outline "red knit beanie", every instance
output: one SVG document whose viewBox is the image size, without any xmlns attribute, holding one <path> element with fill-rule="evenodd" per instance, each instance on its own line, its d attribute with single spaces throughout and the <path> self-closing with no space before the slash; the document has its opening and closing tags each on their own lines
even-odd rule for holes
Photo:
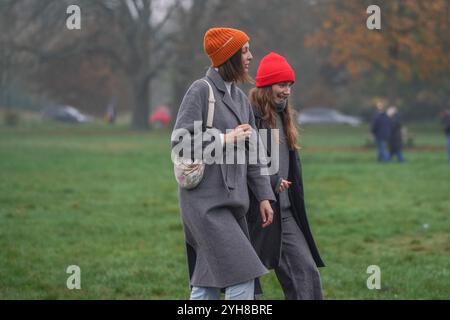
<svg viewBox="0 0 450 320">
<path fill-rule="evenodd" d="M 284 57 L 274 52 L 271 52 L 262 59 L 260 63 L 257 72 L 256 79 L 256 87 L 260 88 L 261 87 L 269 86 L 276 83 L 285 82 L 295 82 L 295 75 L 294 71 Z"/>
</svg>

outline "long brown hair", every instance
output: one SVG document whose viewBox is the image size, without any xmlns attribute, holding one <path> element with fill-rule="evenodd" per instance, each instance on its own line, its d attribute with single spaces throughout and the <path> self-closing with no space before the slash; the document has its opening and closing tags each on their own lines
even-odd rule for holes
<svg viewBox="0 0 450 320">
<path fill-rule="evenodd" d="M 221 76 L 224 81 L 228 82 L 251 83 L 254 81 L 245 70 L 242 60 L 242 47 L 229 59 L 224 63 L 218 67 L 218 72 Z"/>
<path fill-rule="evenodd" d="M 251 104 L 262 116 L 262 118 L 269 128 L 274 129 L 276 128 L 276 112 L 273 105 L 273 95 L 271 85 L 266 87 L 258 88 L 256 87 L 251 89 L 249 93 L 249 99 Z M 284 126 L 284 131 L 286 136 L 289 149 L 294 150 L 299 149 L 298 142 L 298 130 L 294 122 L 295 116 L 295 111 L 288 100 L 287 105 L 282 114 Z M 284 143 L 281 140 L 280 143 Z"/>
</svg>

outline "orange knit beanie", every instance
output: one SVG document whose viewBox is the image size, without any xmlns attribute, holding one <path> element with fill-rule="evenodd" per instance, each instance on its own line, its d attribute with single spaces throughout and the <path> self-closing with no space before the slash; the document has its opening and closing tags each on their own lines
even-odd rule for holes
<svg viewBox="0 0 450 320">
<path fill-rule="evenodd" d="M 205 33 L 204 40 L 204 51 L 208 56 L 212 63 L 212 67 L 217 67 L 221 65 L 233 56 L 238 50 L 242 48 L 245 43 L 249 41 L 249 37 L 243 32 L 239 30 L 230 28 L 211 28 Z"/>
</svg>

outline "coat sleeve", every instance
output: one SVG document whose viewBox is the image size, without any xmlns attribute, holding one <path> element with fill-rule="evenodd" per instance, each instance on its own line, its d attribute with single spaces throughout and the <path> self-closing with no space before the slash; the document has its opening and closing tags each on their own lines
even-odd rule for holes
<svg viewBox="0 0 450 320">
<path fill-rule="evenodd" d="M 270 176 L 271 185 L 274 193 L 279 193 L 279 191 L 278 191 L 280 187 L 282 182 L 282 178 L 280 178 L 278 174 L 275 174 Z"/>
<path fill-rule="evenodd" d="M 178 154 L 179 149 L 191 151 L 190 159 L 200 159 L 204 156 L 208 157 L 209 153 L 203 153 L 205 148 L 212 144 L 217 144 L 213 147 L 222 149 L 222 145 L 220 139 L 220 131 L 216 129 L 206 129 L 206 121 L 208 109 L 208 98 L 209 90 L 206 84 L 198 80 L 192 84 L 186 93 L 181 103 L 178 113 L 171 139 L 172 150 L 175 151 L 175 146 Z M 203 158 L 203 160 L 214 160 Z M 202 140 L 202 136 L 207 138 Z M 184 158 L 186 156 L 183 151 Z"/>
<path fill-rule="evenodd" d="M 256 164 L 248 164 L 247 177 L 249 187 L 259 202 L 263 200 L 267 200 L 275 202 L 276 200 L 272 187 L 271 183 L 270 176 L 261 174 L 261 170 L 266 165 L 263 165 L 258 156 Z M 255 123 L 255 118 L 251 107 L 248 103 L 249 113 L 249 123 L 252 127 L 256 134 L 258 133 Z M 257 138 L 260 139 L 259 135 Z"/>
</svg>

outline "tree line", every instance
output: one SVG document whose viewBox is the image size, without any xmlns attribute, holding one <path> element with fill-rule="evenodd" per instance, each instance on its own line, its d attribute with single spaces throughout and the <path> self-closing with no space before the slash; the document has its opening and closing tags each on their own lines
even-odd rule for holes
<svg viewBox="0 0 450 320">
<path fill-rule="evenodd" d="M 28 96 L 31 108 L 39 108 L 43 102 L 71 104 L 88 113 L 101 115 L 108 103 L 116 100 L 119 112 L 131 112 L 131 127 L 139 129 L 148 129 L 148 115 L 156 104 L 168 104 L 175 115 L 185 91 L 192 81 L 202 76 L 210 64 L 202 48 L 204 31 L 213 26 L 228 26 L 242 29 L 249 34 L 254 61 L 250 71 L 254 76 L 258 61 L 270 51 L 276 51 L 287 57 L 296 71 L 298 80 L 294 88 L 293 103 L 298 109 L 316 106 L 328 106 L 361 115 L 369 115 L 378 98 L 398 106 L 403 114 L 411 118 L 433 117 L 450 103 L 449 1 L 393 0 L 381 2 L 381 30 L 369 30 L 366 25 L 367 9 L 372 1 L 360 0 L 339 1 L 335 0 L 231 0 L 227 1 L 215 0 L 39 0 L 0 0 L 0 7 L 0 62 L 0 106 L 19 107 L 23 103 L 17 97 Z M 80 6 L 81 28 L 73 30 L 66 28 L 67 8 L 70 4 Z"/>
</svg>

